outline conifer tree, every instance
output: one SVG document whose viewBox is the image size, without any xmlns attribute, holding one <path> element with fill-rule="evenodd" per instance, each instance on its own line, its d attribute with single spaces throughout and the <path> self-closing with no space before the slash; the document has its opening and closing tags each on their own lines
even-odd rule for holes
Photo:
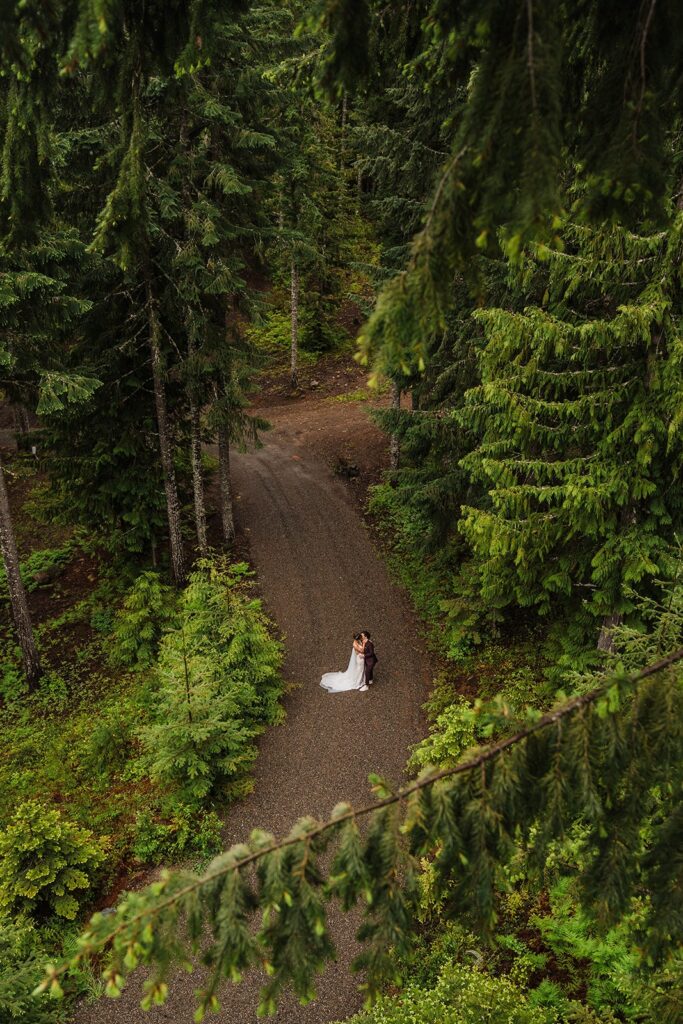
<svg viewBox="0 0 683 1024">
<path fill-rule="evenodd" d="M 273 90 L 261 72 L 270 50 L 269 19 L 273 11 L 268 4 L 238 22 L 216 21 L 204 68 L 180 80 L 187 97 L 182 130 L 187 137 L 186 156 L 175 160 L 170 184 L 178 191 L 179 225 L 170 227 L 180 237 L 180 254 L 173 264 L 183 305 L 174 314 L 183 320 L 191 356 L 184 367 L 195 425 L 192 432 L 194 451 L 198 449 L 196 424 L 200 402 L 208 406 L 207 423 L 218 440 L 221 517 L 225 542 L 230 543 L 234 536 L 230 475 L 230 445 L 255 441 L 262 420 L 245 415 L 246 395 L 254 353 L 243 335 L 242 324 L 251 302 L 246 276 L 255 259 L 260 233 L 267 230 L 266 207 L 270 177 L 276 164 L 275 140 L 267 122 L 273 105 Z M 195 507 L 197 503 L 199 477 L 195 459 Z"/>
<path fill-rule="evenodd" d="M 282 267 L 282 275 L 288 282 L 291 339 L 290 352 L 290 384 L 293 391 L 299 386 L 299 353 L 302 337 L 302 328 L 310 318 L 314 293 L 321 294 L 320 278 L 325 276 L 325 264 L 329 256 L 323 254 L 325 242 L 325 218 L 329 195 L 337 186 L 337 176 L 331 163 L 327 146 L 321 143 L 321 136 L 327 128 L 317 106 L 305 92 L 305 86 L 289 77 L 293 74 L 290 61 L 305 63 L 307 56 L 305 52 L 283 62 L 276 74 L 276 80 L 285 87 L 282 112 L 286 127 L 281 134 L 280 144 L 283 152 L 283 170 L 276 180 L 277 190 L 278 249 Z M 313 315 L 325 320 L 323 309 L 317 307 Z M 321 336 L 325 327 L 324 322 L 317 326 Z M 301 300 L 302 286 L 308 309 Z"/>
<path fill-rule="evenodd" d="M 254 61 L 256 32 L 236 17 L 241 4 L 211 15 L 211 32 L 200 34 L 201 6 L 195 4 L 184 23 L 182 11 L 164 12 L 161 31 L 146 31 L 155 21 L 151 12 L 126 14 L 135 31 L 121 31 L 125 3 L 107 15 L 104 41 L 88 42 L 86 21 L 77 23 L 72 51 L 77 56 L 99 55 L 92 87 L 113 123 L 104 134 L 101 164 L 111 169 L 101 196 L 94 245 L 117 263 L 122 281 L 113 280 L 108 305 L 124 296 L 130 308 L 123 322 L 130 327 L 131 348 L 138 347 L 142 327 L 147 335 L 174 577 L 180 583 L 185 573 L 177 481 L 181 440 L 188 434 L 199 548 L 206 549 L 206 530 L 201 463 L 201 406 L 212 405 L 211 423 L 221 422 L 221 440 L 245 437 L 244 401 L 235 394 L 243 384 L 244 366 L 236 373 L 225 343 L 226 309 L 231 309 L 245 290 L 245 267 L 259 240 L 258 190 L 269 170 L 273 141 L 261 122 L 265 84 Z M 116 53 L 121 57 L 112 81 L 104 80 Z M 225 446 L 222 442 L 221 473 L 227 480 Z M 140 353 L 140 377 L 146 363 Z M 221 402 L 210 402 L 215 391 Z"/>
<path fill-rule="evenodd" d="M 64 349 L 90 303 L 72 293 L 72 281 L 85 253 L 76 233 L 59 222 L 54 207 L 56 146 L 43 106 L 57 72 L 43 34 L 29 25 L 19 40 L 10 36 L 13 58 L 3 64 L 5 94 L 0 116 L 0 131 L 3 143 L 0 173 L 0 357 L 5 392 L 26 415 L 26 405 L 47 414 L 63 410 L 68 403 L 87 401 L 100 382 L 82 373 L 66 372 Z M 11 606 L 28 686 L 34 686 L 42 672 L 20 569 L 4 471 L 0 463 L 0 544 L 7 578 Z"/>
<path fill-rule="evenodd" d="M 415 60 L 448 80 L 455 101 L 450 116 L 456 115 L 449 153 L 439 170 L 426 219 L 412 246 L 409 263 L 384 290 L 364 334 L 365 355 L 374 353 L 384 365 L 401 360 L 412 365 L 424 360 L 429 339 L 442 328 L 455 273 L 462 272 L 477 286 L 472 259 L 480 250 L 494 256 L 502 250 L 515 260 L 532 238 L 557 246 L 566 198 L 561 189 L 568 152 L 586 187 L 577 199 L 576 219 L 616 218 L 633 228 L 644 215 L 660 226 L 666 216 L 666 201 L 681 176 L 673 170 L 668 132 L 680 114 L 681 9 L 673 0 L 645 8 L 638 2 L 626 4 L 616 25 L 611 0 L 588 0 L 579 22 L 574 4 L 524 0 L 451 3 L 433 0 L 415 8 Z M 316 5 L 317 23 L 330 35 L 322 73 L 327 80 L 348 85 L 371 80 L 373 39 L 403 31 L 403 22 L 386 20 L 380 0 L 343 0 Z"/>
<path fill-rule="evenodd" d="M 578 603 L 603 624 L 598 646 L 609 649 L 609 631 L 631 607 L 625 589 L 668 574 L 670 545 L 681 530 L 683 509 L 676 482 L 683 467 L 683 451 L 678 426 L 683 418 L 683 391 L 680 385 L 680 287 L 678 279 L 683 221 L 677 210 L 667 232 L 641 236 L 617 227 L 597 229 L 569 226 L 564 253 L 550 255 L 546 289 L 539 305 L 529 305 L 521 312 L 490 307 L 475 314 L 484 329 L 487 344 L 480 351 L 482 384 L 468 393 L 461 417 L 481 429 L 481 443 L 463 461 L 473 475 L 485 481 L 490 501 L 463 510 L 462 529 L 480 560 L 484 603 L 497 607 L 513 602 L 546 612 L 560 601 Z M 524 276 L 538 287 L 544 269 L 531 257 Z"/>
</svg>

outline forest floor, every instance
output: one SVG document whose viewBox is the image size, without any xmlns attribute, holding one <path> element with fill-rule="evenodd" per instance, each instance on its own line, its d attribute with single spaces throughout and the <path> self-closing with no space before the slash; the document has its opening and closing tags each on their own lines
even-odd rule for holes
<svg viewBox="0 0 683 1024">
<path fill-rule="evenodd" d="M 387 457 L 387 440 L 369 418 L 369 408 L 386 400 L 367 395 L 364 372 L 348 360 L 325 359 L 303 375 L 300 394 L 290 397 L 284 375 L 266 379 L 256 410 L 273 424 L 262 449 L 235 456 L 233 467 L 238 526 L 245 537 L 266 607 L 285 638 L 286 722 L 261 737 L 253 794 L 230 807 L 225 820 L 225 843 L 241 842 L 256 825 L 283 836 L 299 815 L 327 816 L 337 801 L 366 802 L 369 794 L 368 773 L 375 772 L 400 781 L 410 746 L 425 734 L 421 708 L 432 676 L 418 622 L 406 596 L 392 581 L 359 511 L 369 485 L 378 479 Z M 357 922 L 334 912 L 331 922 L 338 958 L 319 980 L 317 1000 L 304 1008 L 287 996 L 273 1019 L 281 1024 L 327 1022 L 344 1018 L 359 1008 L 362 1000 L 348 966 L 358 950 L 353 936 Z M 168 1005 L 143 1014 L 139 1007 L 141 978 L 135 976 L 120 1000 L 80 1004 L 74 1024 L 140 1024 L 144 1021 L 191 1022 L 198 973 L 173 977 Z M 380 659 L 377 682 L 365 693 L 328 694 L 318 686 L 323 671 L 346 668 L 353 633 L 363 628 L 372 630 Z M 256 1021 L 257 992 L 264 978 L 253 974 L 223 993 L 220 1019 L 240 1024 Z"/>
</svg>

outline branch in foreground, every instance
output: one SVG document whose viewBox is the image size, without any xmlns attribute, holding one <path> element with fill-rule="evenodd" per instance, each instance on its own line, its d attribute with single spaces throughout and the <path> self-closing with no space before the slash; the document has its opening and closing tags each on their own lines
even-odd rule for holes
<svg viewBox="0 0 683 1024">
<path fill-rule="evenodd" d="M 365 986 L 371 995 L 395 973 L 392 954 L 409 946 L 417 893 L 415 870 L 419 857 L 432 856 L 436 889 L 446 897 L 448 913 L 487 934 L 495 924 L 495 898 L 503 867 L 522 843 L 529 850 L 530 862 L 541 867 L 550 846 L 576 821 L 583 822 L 589 856 L 578 871 L 585 905 L 604 925 L 619 920 L 637 890 L 650 906 L 642 937 L 643 952 L 654 962 L 681 939 L 682 895 L 672 851 L 671 814 L 680 798 L 683 779 L 683 688 L 680 684 L 681 649 L 632 676 L 619 671 L 589 693 L 568 700 L 543 716 L 530 716 L 524 728 L 473 755 L 455 767 L 429 772 L 394 793 L 381 779 L 371 778 L 378 799 L 358 809 L 339 803 L 326 822 L 304 817 L 280 842 L 262 830 L 215 858 L 203 875 L 168 871 L 145 891 L 127 895 L 112 919 L 95 913 L 72 960 L 49 968 L 41 989 L 61 994 L 60 978 L 71 968 L 109 952 L 103 972 L 108 996 L 119 996 L 127 975 L 142 963 L 153 968 L 145 984 L 143 1007 L 166 1001 L 168 971 L 180 961 L 190 970 L 193 956 L 209 967 L 209 982 L 199 995 L 196 1019 L 201 1021 L 207 1009 L 218 1010 L 217 987 L 223 978 L 239 983 L 244 969 L 260 965 L 267 975 L 258 1013 L 272 1013 L 282 989 L 289 984 L 303 1004 L 315 997 L 314 978 L 335 954 L 326 919 L 326 908 L 336 899 L 344 911 L 362 902 L 364 917 L 357 936 L 365 947 L 353 966 L 366 974 Z M 485 712 L 510 727 L 509 709 L 499 704 Z M 333 839 L 336 843 L 329 873 L 318 861 Z M 641 828 L 647 821 L 650 838 L 644 849 Z M 655 787 L 660 801 L 656 818 L 652 816 Z M 362 835 L 357 823 L 364 817 L 371 819 Z"/>
</svg>

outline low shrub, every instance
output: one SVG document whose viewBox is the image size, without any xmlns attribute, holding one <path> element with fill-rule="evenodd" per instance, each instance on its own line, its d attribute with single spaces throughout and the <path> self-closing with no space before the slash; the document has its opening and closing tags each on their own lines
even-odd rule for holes
<svg viewBox="0 0 683 1024">
<path fill-rule="evenodd" d="M 88 768 L 97 775 L 104 776 L 123 769 L 130 758 L 133 733 L 130 721 L 125 713 L 113 711 L 109 716 L 97 721 L 92 730 L 85 758 Z"/>
<path fill-rule="evenodd" d="M 434 986 L 426 987 L 411 984 L 398 996 L 383 996 L 373 1008 L 349 1018 L 346 1024 L 484 1024 L 546 1024 L 553 1019 L 541 1008 L 532 1007 L 518 988 L 506 978 L 494 978 L 476 969 L 457 964 L 452 964 L 444 967 Z"/>
<path fill-rule="evenodd" d="M 112 631 L 108 641 L 110 662 L 115 666 L 133 669 L 145 669 L 151 667 L 155 662 L 161 637 L 173 614 L 173 589 L 163 583 L 158 573 L 148 570 L 139 576 L 125 598 L 122 607 L 115 616 Z"/>
<path fill-rule="evenodd" d="M 157 864 L 166 859 L 176 859 L 183 856 L 196 855 L 203 859 L 216 855 L 222 848 L 221 832 L 222 824 L 216 813 L 212 811 L 193 812 L 190 808 L 180 806 L 169 820 L 160 821 L 148 810 L 142 811 L 136 819 L 132 851 L 137 860 L 143 863 Z"/>
<path fill-rule="evenodd" d="M 53 915 L 72 920 L 79 909 L 79 896 L 90 888 L 93 875 L 104 859 L 104 853 L 89 831 L 63 819 L 58 811 L 47 807 L 34 800 L 28 800 L 18 807 L 5 830 L 0 833 L 0 915 L 23 915 L 35 919 L 43 919 Z"/>
<path fill-rule="evenodd" d="M 22 1024 L 58 1024 L 66 1019 L 66 1006 L 51 999 L 48 992 L 36 997 L 31 994 L 44 977 L 46 953 L 38 933 L 27 920 L 8 920 L 0 918 L 0 1020 L 5 1024 L 16 1022 Z"/>
<path fill-rule="evenodd" d="M 452 698 L 450 705 L 443 710 L 430 725 L 430 732 L 428 736 L 413 747 L 408 764 L 410 768 L 419 769 L 429 765 L 444 766 L 456 764 L 466 750 L 481 741 L 476 732 L 476 716 L 471 703 L 456 692 Z"/>
<path fill-rule="evenodd" d="M 21 562 L 20 569 L 21 578 L 27 591 L 32 592 L 43 586 L 49 585 L 60 576 L 73 554 L 74 542 L 68 542 L 60 547 L 34 551 Z M 4 567 L 0 562 L 0 597 L 8 599 L 7 579 Z"/>
</svg>

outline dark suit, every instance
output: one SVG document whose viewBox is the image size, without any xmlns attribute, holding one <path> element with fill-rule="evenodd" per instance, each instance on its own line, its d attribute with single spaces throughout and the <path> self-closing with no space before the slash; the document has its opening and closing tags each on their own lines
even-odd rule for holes
<svg viewBox="0 0 683 1024">
<path fill-rule="evenodd" d="M 375 653 L 374 646 L 371 640 L 367 640 L 363 651 L 365 668 L 364 675 L 364 682 L 366 685 L 373 682 L 373 674 L 374 668 L 378 661 L 378 659 Z"/>
</svg>

